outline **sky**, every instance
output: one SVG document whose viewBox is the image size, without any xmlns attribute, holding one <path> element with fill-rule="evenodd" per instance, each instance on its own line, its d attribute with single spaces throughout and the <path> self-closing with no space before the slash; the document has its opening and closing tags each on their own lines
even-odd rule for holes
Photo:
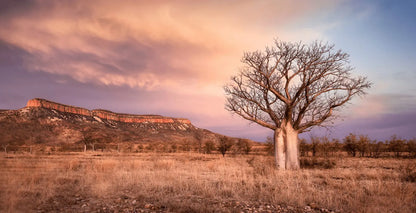
<svg viewBox="0 0 416 213">
<path fill-rule="evenodd" d="M 18 109 L 24 107 L 28 100 L 36 97 L 91 109 L 100 108 L 122 113 L 149 114 L 188 118 L 195 126 L 230 136 L 248 138 L 258 141 L 264 141 L 266 137 L 272 135 L 272 131 L 249 122 L 225 110 L 225 95 L 223 87 L 242 67 L 241 59 L 244 52 L 261 51 L 272 45 L 275 39 L 290 42 L 302 41 L 306 43 L 319 40 L 333 44 L 349 54 L 354 75 L 367 76 L 373 85 L 366 96 L 356 98 L 341 111 L 338 118 L 330 128 L 316 128 L 300 137 L 325 136 L 341 139 L 350 133 L 367 135 L 374 140 L 386 140 L 395 134 L 402 138 L 411 139 L 416 137 L 416 52 L 416 5 L 415 1 L 371 0 L 366 1 L 354 0 L 257 0 L 225 0 L 197 1 L 193 0 L 123 1 L 93 1 L 73 0 L 51 1 L 26 1 L 0 0 L 0 109 Z"/>
</svg>

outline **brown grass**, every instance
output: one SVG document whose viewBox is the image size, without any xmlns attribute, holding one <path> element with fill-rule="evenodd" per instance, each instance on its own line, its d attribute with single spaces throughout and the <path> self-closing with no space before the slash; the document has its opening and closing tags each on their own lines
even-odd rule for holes
<svg viewBox="0 0 416 213">
<path fill-rule="evenodd" d="M 345 158 L 331 159 L 337 163 L 332 168 L 322 169 L 313 168 L 296 171 L 276 171 L 273 166 L 273 158 L 269 156 L 234 156 L 206 155 L 190 153 L 175 153 L 169 154 L 151 153 L 115 155 L 105 154 L 98 156 L 90 154 L 54 155 L 12 155 L 0 158 L 0 212 L 35 212 L 39 210 L 55 212 L 72 212 L 80 202 L 88 203 L 89 207 L 98 206 L 102 209 L 110 210 L 119 203 L 128 202 L 140 207 L 151 204 L 167 211 L 176 212 L 233 212 L 232 207 L 217 205 L 224 202 L 267 203 L 273 205 L 304 207 L 310 205 L 316 209 L 323 208 L 345 212 L 416 212 L 416 186 L 413 180 L 415 160 L 397 159 Z"/>
</svg>

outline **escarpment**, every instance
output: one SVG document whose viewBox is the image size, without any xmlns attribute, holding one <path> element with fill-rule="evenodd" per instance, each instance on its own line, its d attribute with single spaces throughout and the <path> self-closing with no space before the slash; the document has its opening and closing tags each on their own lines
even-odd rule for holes
<svg viewBox="0 0 416 213">
<path fill-rule="evenodd" d="M 56 111 L 75 114 L 86 116 L 97 117 L 102 119 L 121 122 L 128 123 L 144 123 L 167 124 L 172 124 L 176 123 L 183 124 L 192 124 L 188 119 L 180 118 L 176 118 L 166 117 L 158 115 L 143 115 L 125 114 L 112 112 L 107 110 L 97 109 L 93 110 L 89 110 L 84 108 L 67 105 L 62 104 L 39 98 L 35 98 L 28 101 L 26 107 L 38 107 L 56 110 Z"/>
<path fill-rule="evenodd" d="M 0 126 L 2 131 L 0 131 L 0 142 L 18 145 L 30 144 L 31 145 L 45 145 L 58 146 L 64 149 L 74 150 L 80 148 L 83 150 L 86 143 L 95 143 L 101 146 L 111 147 L 116 143 L 124 144 L 131 151 L 139 152 L 138 147 L 133 151 L 133 144 L 151 144 L 150 149 L 165 143 L 163 150 L 168 150 L 169 146 L 165 144 L 178 144 L 188 151 L 188 146 L 197 144 L 203 140 L 216 143 L 222 135 L 200 128 L 194 126 L 188 119 L 168 117 L 157 115 L 140 115 L 117 113 L 102 109 L 89 110 L 84 108 L 62 104 L 39 98 L 28 100 L 26 107 L 14 110 L 0 110 Z"/>
</svg>

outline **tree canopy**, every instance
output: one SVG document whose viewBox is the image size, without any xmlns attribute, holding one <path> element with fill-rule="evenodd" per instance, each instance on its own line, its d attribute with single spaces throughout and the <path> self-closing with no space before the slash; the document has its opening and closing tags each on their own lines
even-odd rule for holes
<svg viewBox="0 0 416 213">
<path fill-rule="evenodd" d="M 244 66 L 238 74 L 232 77 L 231 83 L 225 86 L 225 90 L 227 97 L 226 109 L 235 113 L 248 120 L 274 130 L 281 127 L 282 121 L 291 122 L 296 131 L 303 132 L 309 130 L 312 126 L 320 125 L 330 120 L 336 110 L 340 108 L 355 96 L 363 94 L 372 84 L 363 76 L 353 77 L 352 72 L 353 68 L 349 64 L 349 55 L 341 50 L 335 50 L 334 46 L 317 41 L 307 45 L 300 42 L 294 43 L 275 41 L 275 46 L 266 48 L 264 52 L 258 51 L 245 53 L 242 59 Z"/>
</svg>

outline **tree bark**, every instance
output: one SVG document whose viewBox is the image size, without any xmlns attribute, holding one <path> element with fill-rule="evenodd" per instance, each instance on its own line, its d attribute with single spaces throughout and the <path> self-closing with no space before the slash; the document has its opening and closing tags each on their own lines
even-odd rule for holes
<svg viewBox="0 0 416 213">
<path fill-rule="evenodd" d="M 300 169 L 299 152 L 298 136 L 298 132 L 294 129 L 290 123 L 287 123 L 284 129 L 284 138 L 286 150 L 286 155 L 285 168 L 291 170 L 293 170 Z"/>
<path fill-rule="evenodd" d="M 276 129 L 274 135 L 275 154 L 275 159 L 277 168 L 281 170 L 285 170 L 286 166 L 285 168 L 286 152 L 284 140 L 284 137 L 282 129 L 278 128 L 280 129 Z"/>
<path fill-rule="evenodd" d="M 298 132 L 294 129 L 290 123 L 285 123 L 287 124 L 282 124 L 281 128 L 276 129 L 274 134 L 275 152 L 275 159 L 277 168 L 281 170 L 295 170 L 300 168 L 299 153 L 298 136 Z"/>
</svg>

